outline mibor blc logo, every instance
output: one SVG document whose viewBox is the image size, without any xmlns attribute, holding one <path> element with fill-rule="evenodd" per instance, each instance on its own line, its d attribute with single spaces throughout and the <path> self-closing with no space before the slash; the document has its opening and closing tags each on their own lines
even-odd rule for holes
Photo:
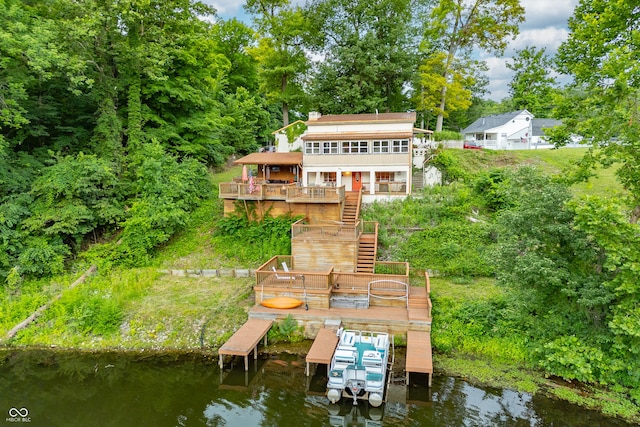
<svg viewBox="0 0 640 427">
<path fill-rule="evenodd" d="M 29 417 L 29 413 L 28 409 L 24 407 L 21 408 L 11 407 L 8 412 L 9 417 L 6 418 L 6 422 L 31 422 L 31 418 Z"/>
</svg>

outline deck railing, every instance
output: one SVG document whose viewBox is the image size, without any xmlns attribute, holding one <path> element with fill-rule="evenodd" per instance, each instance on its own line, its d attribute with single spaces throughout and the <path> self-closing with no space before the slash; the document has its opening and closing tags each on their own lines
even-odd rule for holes
<svg viewBox="0 0 640 427">
<path fill-rule="evenodd" d="M 287 198 L 292 201 L 299 200 L 323 202 L 324 201 L 332 201 L 337 202 L 345 198 L 345 186 L 336 187 L 316 186 L 311 186 L 309 187 L 292 187 L 288 189 Z"/>
<path fill-rule="evenodd" d="M 260 182 L 252 183 L 225 182 L 219 184 L 219 198 L 228 199 L 251 200 L 281 200 L 291 202 L 318 202 L 337 203 L 344 199 L 345 195 L 345 187 L 325 187 L 321 186 L 313 187 L 299 187 L 294 184 L 273 184 Z"/>
<path fill-rule="evenodd" d="M 256 269 L 256 285 L 292 289 L 323 290 L 332 288 L 368 293 L 369 283 L 378 280 L 393 281 L 409 285 L 409 264 L 402 262 L 381 262 L 375 263 L 386 266 L 388 273 L 366 273 L 336 272 L 332 267 L 325 271 L 312 271 L 296 270 L 291 256 L 275 256 Z M 283 261 L 287 265 L 289 272 L 284 271 L 282 266 Z"/>
<path fill-rule="evenodd" d="M 304 235 L 312 235 L 318 238 L 329 238 L 340 237 L 340 239 L 357 239 L 362 231 L 362 225 L 360 220 L 354 225 L 348 224 L 338 221 L 324 221 L 319 224 L 307 224 L 304 219 L 292 223 L 292 239 Z"/>
</svg>

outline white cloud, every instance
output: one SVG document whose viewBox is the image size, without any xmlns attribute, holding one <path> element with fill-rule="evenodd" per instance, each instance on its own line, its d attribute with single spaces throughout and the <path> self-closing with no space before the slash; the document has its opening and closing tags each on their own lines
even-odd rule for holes
<svg viewBox="0 0 640 427">
<path fill-rule="evenodd" d="M 217 11 L 218 15 L 223 17 L 228 18 L 236 17 L 244 13 L 243 6 L 244 3 L 237 0 L 202 0 L 204 3 L 214 7 Z"/>
<path fill-rule="evenodd" d="M 525 9 L 526 22 L 520 27 L 520 34 L 509 45 L 505 51 L 504 56 L 500 58 L 494 57 L 483 57 L 490 69 L 486 74 L 489 79 L 489 98 L 498 101 L 508 96 L 509 84 L 512 78 L 513 72 L 507 68 L 506 63 L 511 62 L 516 50 L 521 50 L 527 47 L 546 48 L 545 53 L 551 57 L 555 56 L 558 48 L 562 42 L 566 41 L 569 34 L 567 24 L 579 0 L 521 0 L 521 4 Z"/>
<path fill-rule="evenodd" d="M 520 29 L 537 28 L 549 26 L 560 27 L 566 26 L 568 17 L 572 15 L 575 8 L 580 0 L 521 0 L 521 4 L 525 10 L 525 22 Z"/>
</svg>

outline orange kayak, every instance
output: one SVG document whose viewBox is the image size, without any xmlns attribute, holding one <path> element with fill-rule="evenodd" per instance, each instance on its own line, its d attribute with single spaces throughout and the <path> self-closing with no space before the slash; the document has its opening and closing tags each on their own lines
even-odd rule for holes
<svg viewBox="0 0 640 427">
<path fill-rule="evenodd" d="M 296 308 L 304 303 L 300 300 L 289 297 L 276 297 L 265 300 L 261 302 L 262 305 L 269 308 L 285 309 Z"/>
</svg>

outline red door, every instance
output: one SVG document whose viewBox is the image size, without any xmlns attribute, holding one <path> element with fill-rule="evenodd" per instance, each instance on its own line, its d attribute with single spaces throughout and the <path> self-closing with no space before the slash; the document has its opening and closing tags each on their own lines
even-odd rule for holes
<svg viewBox="0 0 640 427">
<path fill-rule="evenodd" d="M 361 172 L 353 172 L 352 175 L 352 191 L 360 191 L 362 187 L 362 179 Z"/>
</svg>

